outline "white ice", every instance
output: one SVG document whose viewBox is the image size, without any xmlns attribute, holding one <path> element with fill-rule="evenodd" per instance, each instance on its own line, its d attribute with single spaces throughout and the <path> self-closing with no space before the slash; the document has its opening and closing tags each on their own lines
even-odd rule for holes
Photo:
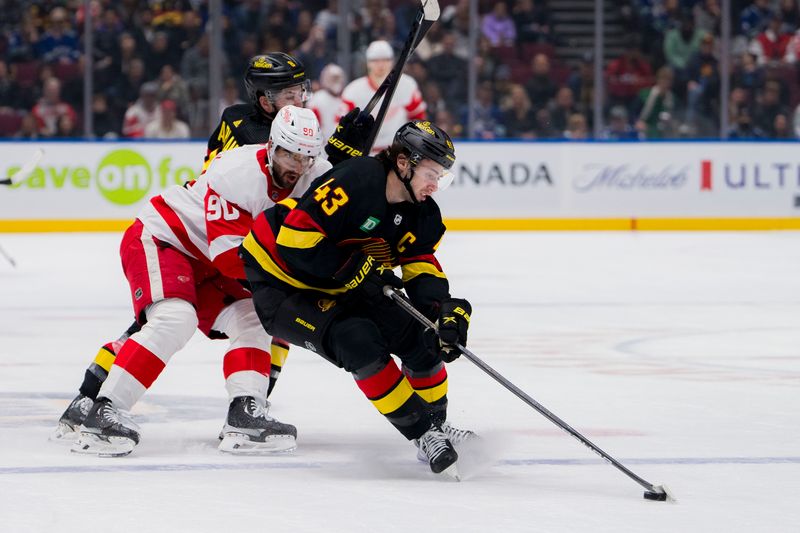
<svg viewBox="0 0 800 533">
<path fill-rule="evenodd" d="M 0 234 L 0 245 L 18 261 L 14 269 L 0 256 L 0 532 L 266 531 L 271 532 L 493 531 L 596 532 L 648 531 L 799 532 L 800 520 L 800 233 L 450 233 L 439 252 L 455 295 L 468 297 L 475 305 L 469 348 L 526 392 L 650 483 L 666 483 L 679 499 L 677 505 L 643 500 L 641 487 L 500 386 L 465 359 L 450 365 L 450 420 L 483 434 L 491 457 L 484 464 L 462 453 L 464 482 L 440 480 L 415 458 L 415 450 L 366 402 L 350 376 L 307 351 L 293 349 L 275 394 L 273 415 L 299 426 L 298 450 L 291 456 L 225 457 L 215 449 L 226 406 L 220 362 L 226 344 L 197 335 L 173 361 L 133 412 L 142 424 L 142 444 L 127 458 L 103 459 L 76 455 L 46 440 L 99 346 L 124 331 L 131 319 L 129 297 L 117 254 L 119 234 Z"/>
</svg>

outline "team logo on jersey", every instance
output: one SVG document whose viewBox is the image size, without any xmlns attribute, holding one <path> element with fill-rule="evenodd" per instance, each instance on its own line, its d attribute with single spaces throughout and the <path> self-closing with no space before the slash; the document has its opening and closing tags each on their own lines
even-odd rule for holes
<svg viewBox="0 0 800 533">
<path fill-rule="evenodd" d="M 394 218 L 394 224 L 398 226 L 401 224 L 403 218 L 401 214 L 396 214 Z"/>
<path fill-rule="evenodd" d="M 369 216 L 362 225 L 358 228 L 365 232 L 368 232 L 374 229 L 380 222 L 380 220 L 371 216 Z"/>
<path fill-rule="evenodd" d="M 332 299 L 320 299 L 317 303 L 318 308 L 323 312 L 326 312 L 336 305 L 336 301 Z"/>
<path fill-rule="evenodd" d="M 136 300 L 137 300 L 141 299 L 143 295 L 143 291 L 141 288 L 137 288 L 135 291 L 134 296 Z"/>
</svg>

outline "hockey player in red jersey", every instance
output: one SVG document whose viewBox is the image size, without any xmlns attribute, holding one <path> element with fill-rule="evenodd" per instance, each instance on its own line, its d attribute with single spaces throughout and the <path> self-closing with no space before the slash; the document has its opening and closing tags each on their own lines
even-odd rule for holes
<svg viewBox="0 0 800 533">
<path fill-rule="evenodd" d="M 251 103 L 234 105 L 226 108 L 217 127 L 208 142 L 208 148 L 203 168 L 205 170 L 218 154 L 235 147 L 253 144 L 262 144 L 268 141 L 272 122 L 276 113 L 286 105 L 302 107 L 308 98 L 308 81 L 303 64 L 295 58 L 282 52 L 272 52 L 251 58 L 244 76 L 244 81 Z M 72 400 L 59 419 L 57 427 L 50 438 L 56 441 L 70 441 L 75 439 L 79 428 L 95 399 L 119 351 L 127 339 L 139 330 L 142 325 L 136 321 L 116 340 L 102 346 L 86 370 L 77 396 Z M 347 118 L 351 121 L 339 130 L 339 136 L 355 146 L 364 142 L 372 126 L 371 120 L 354 123 L 355 114 Z M 270 349 L 272 358 L 269 395 L 272 391 L 288 354 L 288 344 L 276 337 Z M 338 150 L 327 156 L 332 163 L 348 158 L 352 155 Z M 326 150 L 334 150 L 329 145 Z"/>
<path fill-rule="evenodd" d="M 426 105 L 416 82 L 413 78 L 405 74 L 401 74 L 383 123 L 376 137 L 371 154 L 376 154 L 389 146 L 397 129 L 409 120 L 423 120 L 426 116 Z M 367 69 L 367 75 L 354 80 L 346 86 L 342 94 L 342 99 L 344 106 L 342 115 L 356 107 L 363 109 L 370 100 L 393 67 L 394 51 L 387 41 L 379 40 L 371 42 L 366 51 Z M 380 100 L 373 110 L 373 114 L 377 115 L 383 100 Z"/>
<path fill-rule="evenodd" d="M 256 219 L 251 233 L 244 239 L 241 252 L 258 316 L 267 331 L 313 351 L 353 374 L 359 388 L 398 431 L 414 443 L 433 471 L 458 477 L 456 445 L 475 436 L 474 432 L 456 429 L 446 421 L 447 372 L 444 364 L 460 355 L 455 344 L 466 345 L 471 308 L 466 300 L 450 297 L 449 283 L 434 254 L 445 232 L 438 206 L 431 195 L 453 178 L 449 171 L 456 158 L 452 142 L 442 130 L 427 121 L 410 121 L 397 131 L 391 146 L 376 157 L 356 157 L 340 164 L 316 180 L 292 209 L 287 201 L 268 210 Z M 430 319 L 439 321 L 439 337 L 427 331 L 382 292 L 385 285 L 404 289 L 413 304 Z M 394 266 L 402 269 L 402 280 L 393 274 Z M 402 362 L 402 371 L 390 355 L 395 354 Z"/>
<path fill-rule="evenodd" d="M 266 401 L 270 368 L 269 337 L 260 325 L 252 304 L 250 291 L 239 281 L 245 277 L 237 249 L 258 213 L 293 194 L 300 196 L 311 180 L 331 167 L 328 162 L 318 157 L 324 144 L 313 111 L 287 105 L 276 115 L 267 144 L 246 146 L 218 154 L 200 178 L 182 187 L 176 186 L 151 200 L 124 234 L 120 250 L 124 272 L 129 282 L 135 314 L 142 328 L 123 343 L 72 448 L 75 452 L 111 456 L 128 454 L 139 441 L 139 429 L 124 412 L 129 411 L 155 380 L 173 355 L 186 344 L 197 328 L 211 338 L 229 338 L 230 345 L 224 357 L 223 367 L 230 404 L 220 449 L 229 452 L 290 450 L 295 447 L 296 429 L 268 416 Z"/>
</svg>

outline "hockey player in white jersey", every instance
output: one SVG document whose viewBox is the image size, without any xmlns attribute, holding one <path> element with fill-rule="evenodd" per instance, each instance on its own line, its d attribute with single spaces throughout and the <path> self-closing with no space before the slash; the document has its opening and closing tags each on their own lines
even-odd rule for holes
<svg viewBox="0 0 800 533">
<path fill-rule="evenodd" d="M 139 428 L 126 414 L 153 383 L 175 352 L 183 347 L 197 328 L 211 338 L 228 338 L 230 343 L 222 364 L 230 405 L 219 450 L 234 453 L 292 450 L 296 441 L 296 428 L 269 417 L 266 399 L 270 372 L 269 336 L 263 329 L 255 313 L 249 289 L 240 281 L 246 279 L 237 248 L 250 230 L 254 218 L 264 210 L 290 196 L 300 197 L 312 180 L 329 169 L 331 164 L 319 157 L 323 144 L 318 122 L 312 111 L 288 105 L 280 110 L 271 127 L 270 139 L 266 144 L 249 145 L 220 153 L 199 178 L 183 187 L 176 186 L 153 198 L 124 234 L 120 250 L 124 272 L 129 282 L 135 314 L 142 328 L 123 343 L 97 398 L 85 419 L 72 451 L 105 456 L 128 455 L 139 442 Z"/>
<path fill-rule="evenodd" d="M 342 94 L 346 81 L 346 75 L 343 69 L 335 63 L 330 63 L 322 69 L 320 76 L 320 89 L 313 93 L 306 106 L 313 111 L 319 120 L 323 138 L 329 138 L 335 131 L 342 109 Z"/>
<path fill-rule="evenodd" d="M 398 84 L 380 129 L 375 139 L 371 154 L 375 155 L 391 145 L 396 131 L 410 120 L 424 120 L 426 116 L 426 105 L 416 82 L 413 78 L 405 74 L 401 74 Z M 342 116 L 356 107 L 364 109 L 393 67 L 394 51 L 387 41 L 379 40 L 371 42 L 366 51 L 367 67 L 367 76 L 356 79 L 346 86 L 342 94 L 343 106 Z M 371 112 L 376 117 L 383 100 L 382 98 Z"/>
</svg>

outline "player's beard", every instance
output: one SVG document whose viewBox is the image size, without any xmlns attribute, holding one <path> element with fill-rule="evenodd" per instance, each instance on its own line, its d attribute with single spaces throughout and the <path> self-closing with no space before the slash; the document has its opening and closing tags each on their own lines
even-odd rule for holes
<svg viewBox="0 0 800 533">
<path fill-rule="evenodd" d="M 274 181 L 279 188 L 286 189 L 293 188 L 299 179 L 301 175 L 295 171 L 285 169 L 276 162 L 273 164 L 275 171 Z"/>
</svg>

